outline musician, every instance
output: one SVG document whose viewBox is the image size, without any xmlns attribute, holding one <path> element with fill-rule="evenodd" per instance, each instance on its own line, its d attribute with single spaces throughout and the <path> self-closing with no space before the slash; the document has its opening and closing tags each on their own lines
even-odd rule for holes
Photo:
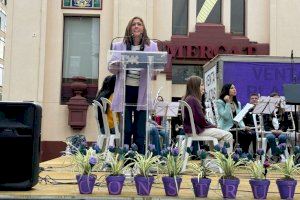
<svg viewBox="0 0 300 200">
<path fill-rule="evenodd" d="M 255 125 L 253 119 L 252 113 L 254 109 L 254 107 L 250 109 L 243 119 L 245 126 L 251 127 L 255 127 Z M 259 95 L 257 93 L 253 93 L 251 95 L 250 94 L 249 103 L 254 105 L 255 107 L 257 104 L 259 99 Z M 253 152 L 256 152 L 256 143 L 252 143 L 253 148 Z M 256 135 L 255 131 L 253 130 L 248 130 L 253 133 L 250 134 Z M 256 120 L 259 121 L 259 118 L 256 114 Z"/>
<path fill-rule="evenodd" d="M 271 160 L 277 162 L 281 159 L 284 159 L 284 156 L 279 153 L 276 142 L 276 138 L 278 138 L 278 144 L 285 143 L 287 142 L 287 136 L 286 132 L 287 130 L 291 125 L 291 121 L 288 120 L 288 113 L 285 112 L 284 109 L 279 106 L 278 105 L 272 114 L 265 114 L 263 115 L 264 125 L 264 130 L 269 133 L 266 134 L 266 136 L 268 144 L 268 149 L 271 148 L 272 154 Z M 270 97 L 279 98 L 280 98 L 279 94 L 275 92 L 270 94 Z"/>
<path fill-rule="evenodd" d="M 251 143 L 251 142 L 256 143 L 256 135 L 250 132 L 249 131 L 249 127 L 245 126 L 244 122 L 240 121 L 238 125 L 234 124 L 233 118 L 241 111 L 241 104 L 237 99 L 236 94 L 237 96 L 237 91 L 234 85 L 230 83 L 229 84 L 225 84 L 222 88 L 219 99 L 216 101 L 217 109 L 219 115 L 218 124 L 219 128 L 220 128 L 226 131 L 230 131 L 232 133 L 235 140 L 236 141 L 235 136 L 236 138 L 236 132 L 234 129 L 238 128 L 243 130 L 238 130 L 238 137 L 240 146 L 242 149 L 244 153 L 248 153 L 249 147 Z"/>
<path fill-rule="evenodd" d="M 230 132 L 219 129 L 210 123 L 205 119 L 205 108 L 204 101 L 202 101 L 202 97 L 205 93 L 203 79 L 198 76 L 190 76 L 187 81 L 186 93 L 184 97 L 184 101 L 188 103 L 192 110 L 195 125 L 196 133 L 202 136 L 208 136 L 217 138 L 220 142 L 226 142 L 230 143 L 230 147 L 228 150 L 229 154 L 232 150 L 232 135 Z M 192 132 L 190 119 L 187 108 L 185 108 L 184 113 L 184 133 L 191 134 Z"/>
</svg>

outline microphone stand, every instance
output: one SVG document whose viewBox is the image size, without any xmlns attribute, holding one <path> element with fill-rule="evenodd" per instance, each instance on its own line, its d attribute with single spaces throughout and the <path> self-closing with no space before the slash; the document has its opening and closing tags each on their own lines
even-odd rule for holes
<svg viewBox="0 0 300 200">
<path fill-rule="evenodd" d="M 297 77 L 295 72 L 293 71 L 295 70 L 294 67 L 294 59 L 293 50 L 291 50 L 291 60 L 292 76 L 292 83 L 295 84 L 297 83 Z M 297 144 L 297 134 L 298 126 L 299 122 L 298 121 L 297 106 L 296 104 L 294 105 L 295 111 L 295 123 L 296 121 L 295 126 L 294 134 L 295 136 L 295 147 Z M 293 115 L 292 116 L 293 118 Z"/>
</svg>

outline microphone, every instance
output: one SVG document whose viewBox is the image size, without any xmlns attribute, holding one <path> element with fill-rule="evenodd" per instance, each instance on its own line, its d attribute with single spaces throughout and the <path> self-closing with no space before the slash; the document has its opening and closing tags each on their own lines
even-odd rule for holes
<svg viewBox="0 0 300 200">
<path fill-rule="evenodd" d="M 292 75 L 292 83 L 295 84 L 296 84 L 297 80 L 297 78 L 294 67 L 294 57 L 293 50 L 291 50 L 291 61 Z"/>
<path fill-rule="evenodd" d="M 130 43 L 133 44 L 134 40 L 133 42 L 134 38 L 134 34 L 132 32 L 130 36 L 122 36 L 124 37 L 120 36 L 115 37 L 111 40 L 110 49 L 111 50 L 112 50 L 113 44 L 116 39 L 123 39 L 124 41 L 124 38 L 129 38 L 130 39 Z M 143 35 L 141 33 L 140 37 L 142 38 Z"/>
</svg>

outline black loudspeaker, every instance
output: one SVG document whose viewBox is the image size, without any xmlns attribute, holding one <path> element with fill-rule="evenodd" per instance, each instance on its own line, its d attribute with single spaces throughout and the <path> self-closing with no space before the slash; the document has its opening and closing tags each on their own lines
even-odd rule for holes
<svg viewBox="0 0 300 200">
<path fill-rule="evenodd" d="M 283 85 L 285 100 L 286 98 L 286 103 L 289 104 L 296 105 L 300 105 L 300 84 L 285 84 Z"/>
<path fill-rule="evenodd" d="M 41 134 L 41 124 L 42 110 L 39 105 L 29 102 L 0 102 L 0 158 L 1 162 L 0 167 L 0 190 L 28 190 L 38 183 L 40 147 Z"/>
</svg>

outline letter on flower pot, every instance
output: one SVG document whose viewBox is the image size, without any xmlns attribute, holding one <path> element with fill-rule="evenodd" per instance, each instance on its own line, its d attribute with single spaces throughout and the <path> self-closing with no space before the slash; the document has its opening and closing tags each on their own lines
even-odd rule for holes
<svg viewBox="0 0 300 200">
<path fill-rule="evenodd" d="M 125 179 L 125 177 L 123 176 L 109 176 L 106 178 L 107 186 L 108 190 L 110 195 L 117 195 L 121 194 Z"/>
<path fill-rule="evenodd" d="M 142 196 L 149 195 L 152 187 L 152 185 L 154 181 L 154 177 L 149 177 L 138 176 L 134 177 L 134 178 L 136 186 L 138 196 L 139 195 L 144 195 Z"/>
<path fill-rule="evenodd" d="M 76 177 L 80 193 L 83 194 L 91 194 L 93 190 L 96 179 L 96 175 L 92 175 L 94 174 L 90 175 L 76 175 Z"/>
</svg>

